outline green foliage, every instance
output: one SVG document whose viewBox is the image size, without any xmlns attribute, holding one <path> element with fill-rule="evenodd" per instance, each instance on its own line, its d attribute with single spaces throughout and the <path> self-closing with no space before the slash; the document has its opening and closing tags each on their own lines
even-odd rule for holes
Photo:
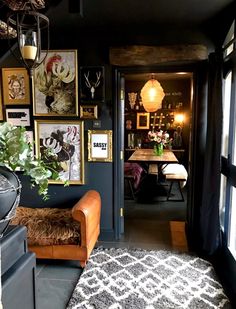
<svg viewBox="0 0 236 309">
<path fill-rule="evenodd" d="M 0 123 L 0 166 L 4 166 L 8 168 L 13 171 L 18 170 L 18 169 L 24 172 L 24 174 L 31 177 L 32 186 L 38 185 L 38 194 L 42 196 L 44 200 L 48 199 L 48 179 L 58 179 L 59 176 L 57 171 L 53 167 L 41 160 L 36 158 L 33 154 L 32 150 L 33 146 L 27 141 L 26 131 L 24 127 L 17 127 L 10 124 L 6 122 Z"/>
</svg>

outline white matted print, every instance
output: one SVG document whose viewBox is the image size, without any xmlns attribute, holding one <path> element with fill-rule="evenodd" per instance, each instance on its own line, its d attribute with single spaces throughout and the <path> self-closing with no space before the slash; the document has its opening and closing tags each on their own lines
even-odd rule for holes
<svg viewBox="0 0 236 309">
<path fill-rule="evenodd" d="M 10 109 L 6 109 L 6 121 L 12 124 L 12 125 L 19 126 L 30 126 L 30 113 L 29 109 L 22 109 L 18 108 L 16 109 L 8 108 Z"/>
<path fill-rule="evenodd" d="M 49 183 L 63 184 L 66 180 L 70 184 L 84 184 L 84 156 L 83 121 L 69 120 L 35 120 L 36 144 L 36 155 L 42 159 L 46 164 L 52 167 L 59 175 L 59 180 L 49 180 Z M 54 156 L 48 155 L 49 151 Z"/>
<path fill-rule="evenodd" d="M 88 161 L 105 162 L 112 162 L 112 131 L 110 130 L 88 130 Z"/>
</svg>

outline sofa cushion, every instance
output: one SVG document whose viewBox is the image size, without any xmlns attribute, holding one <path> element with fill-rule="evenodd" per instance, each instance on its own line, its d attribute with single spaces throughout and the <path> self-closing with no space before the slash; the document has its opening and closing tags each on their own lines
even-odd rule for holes
<svg viewBox="0 0 236 309">
<path fill-rule="evenodd" d="M 188 174 L 184 166 L 184 165 L 176 163 L 177 164 L 174 163 L 165 165 L 162 170 L 162 174 L 165 175 L 177 175 L 181 176 L 181 178 L 185 179 L 185 181 L 181 181 L 180 184 L 182 189 L 186 184 L 187 178 L 188 178 Z"/>
<path fill-rule="evenodd" d="M 18 207 L 16 211 L 16 216 L 11 220 L 11 224 L 16 225 L 23 225 L 27 227 L 27 237 L 29 245 L 50 245 L 75 244 L 80 245 L 80 223 L 72 219 L 71 209 L 45 208 L 36 208 Z"/>
</svg>

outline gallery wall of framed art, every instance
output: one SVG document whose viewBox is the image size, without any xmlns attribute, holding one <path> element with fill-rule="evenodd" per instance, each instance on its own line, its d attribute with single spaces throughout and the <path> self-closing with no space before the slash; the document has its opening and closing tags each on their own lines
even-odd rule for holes
<svg viewBox="0 0 236 309">
<path fill-rule="evenodd" d="M 72 185 L 86 185 L 85 166 L 86 162 L 98 162 L 103 163 L 112 162 L 112 130 L 101 130 L 104 125 L 100 117 L 105 99 L 105 71 L 103 66 L 79 66 L 77 49 L 57 49 L 49 51 L 44 61 L 34 71 L 32 79 L 25 68 L 2 68 L 1 73 L 1 87 L 2 97 L 0 97 L 0 121 L 6 120 L 16 126 L 25 126 L 29 136 L 29 141 L 33 146 L 33 153 L 44 160 L 46 164 L 53 166 L 59 174 L 59 180 L 50 179 L 48 184 L 55 185 L 67 184 Z M 47 156 L 48 151 L 53 152 L 53 163 Z M 87 130 L 83 131 L 86 123 Z M 43 57 L 45 51 L 41 51 Z M 98 130 L 89 130 L 95 128 Z M 86 133 L 86 139 L 83 138 Z"/>
</svg>

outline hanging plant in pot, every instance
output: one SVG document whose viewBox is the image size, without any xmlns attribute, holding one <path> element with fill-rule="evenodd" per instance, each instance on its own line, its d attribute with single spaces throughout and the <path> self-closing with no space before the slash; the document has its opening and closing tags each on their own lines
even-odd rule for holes
<svg viewBox="0 0 236 309">
<path fill-rule="evenodd" d="M 30 176 L 32 185 L 38 187 L 38 194 L 41 195 L 44 200 L 48 199 L 48 179 L 58 179 L 58 174 L 54 168 L 55 166 L 45 164 L 42 160 L 36 158 L 32 153 L 33 146 L 28 142 L 24 127 L 16 127 L 6 122 L 0 123 L 0 236 L 9 224 L 11 217 L 14 217 L 16 208 L 20 202 L 21 183 L 14 171 L 19 170 L 26 175 Z M 48 155 L 55 156 L 55 153 L 50 153 L 50 149 Z"/>
</svg>

